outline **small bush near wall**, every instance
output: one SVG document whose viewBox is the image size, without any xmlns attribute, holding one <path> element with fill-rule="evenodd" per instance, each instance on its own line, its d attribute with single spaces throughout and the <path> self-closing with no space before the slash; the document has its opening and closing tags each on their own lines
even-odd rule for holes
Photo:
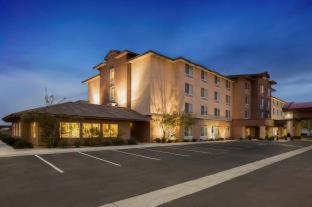
<svg viewBox="0 0 312 207">
<path fill-rule="evenodd" d="M 0 133 L 0 139 L 5 143 L 17 149 L 29 148 L 33 148 L 33 145 L 30 143 L 22 139 L 18 139 L 11 136 L 12 135 Z"/>
<path fill-rule="evenodd" d="M 136 145 L 138 143 L 137 139 L 133 138 L 129 138 L 131 139 L 127 140 L 127 144 L 132 145 Z"/>
<path fill-rule="evenodd" d="M 119 138 L 116 138 L 112 140 L 113 145 L 123 145 L 124 144 L 124 140 Z"/>
</svg>

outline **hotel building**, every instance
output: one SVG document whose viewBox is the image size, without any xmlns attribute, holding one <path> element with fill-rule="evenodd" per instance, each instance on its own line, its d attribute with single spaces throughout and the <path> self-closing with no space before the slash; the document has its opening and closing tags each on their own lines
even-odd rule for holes
<svg viewBox="0 0 312 207">
<path fill-rule="evenodd" d="M 177 140 L 198 140 L 258 137 L 274 136 L 270 128 L 275 127 L 275 120 L 283 119 L 281 109 L 283 101 L 273 97 L 271 93 L 276 82 L 270 79 L 270 75 L 266 72 L 258 74 L 250 74 L 226 76 L 182 57 L 171 58 L 153 51 L 148 51 L 142 54 L 138 54 L 127 50 L 122 51 L 112 50 L 105 56 L 104 60 L 93 68 L 98 74 L 82 82 L 88 86 L 88 102 L 70 102 L 11 114 L 3 119 L 13 123 L 13 131 L 16 136 L 26 137 L 36 144 L 40 144 L 38 124 L 32 123 L 21 123 L 21 115 L 46 112 L 60 117 L 60 137 L 69 139 L 74 138 L 89 138 L 93 136 L 88 131 L 94 128 L 105 137 L 116 137 L 119 133 L 122 139 L 133 137 L 145 142 L 150 142 L 163 136 L 161 127 L 157 118 L 163 114 L 184 111 L 190 113 L 196 120 L 192 126 L 177 129 L 175 135 Z M 37 139 L 33 136 L 34 129 Z M 271 104 L 276 102 L 280 105 Z"/>
</svg>

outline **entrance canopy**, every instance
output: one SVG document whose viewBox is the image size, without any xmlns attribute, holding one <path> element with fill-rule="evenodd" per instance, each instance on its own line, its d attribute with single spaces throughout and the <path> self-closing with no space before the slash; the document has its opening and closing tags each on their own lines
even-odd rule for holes
<svg viewBox="0 0 312 207">
<path fill-rule="evenodd" d="M 290 102 L 286 104 L 285 104 L 283 108 L 283 110 L 285 113 L 285 119 L 289 120 L 293 120 L 293 119 L 297 120 L 312 119 L 312 102 Z"/>
</svg>

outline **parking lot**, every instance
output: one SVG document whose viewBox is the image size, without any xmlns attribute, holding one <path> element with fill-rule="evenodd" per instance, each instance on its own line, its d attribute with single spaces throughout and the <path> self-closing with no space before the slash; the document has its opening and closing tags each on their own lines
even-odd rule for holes
<svg viewBox="0 0 312 207">
<path fill-rule="evenodd" d="M 222 143 L 201 143 L 182 145 L 177 145 L 143 148 L 115 150 L 105 150 L 85 152 L 75 152 L 59 154 L 35 155 L 0 158 L 0 182 L 1 190 L 0 194 L 1 206 L 93 206 L 98 206 L 139 195 L 226 170 L 262 159 L 311 145 L 311 142 L 298 141 L 288 142 L 245 141 Z M 285 179 L 293 186 L 295 182 L 290 174 L 295 172 L 300 175 L 298 171 L 303 170 L 306 177 L 300 181 L 302 186 L 297 187 L 305 191 L 300 193 L 302 199 L 309 195 L 311 199 L 303 203 L 312 205 L 311 184 L 302 181 L 312 181 L 311 151 L 305 153 L 245 175 L 233 180 L 189 196 L 164 204 L 164 206 L 191 206 L 194 202 L 198 206 L 207 206 L 208 203 L 214 206 L 228 206 L 227 200 L 233 200 L 232 206 L 243 206 L 244 199 L 250 199 L 248 193 L 251 188 L 253 194 L 263 196 L 261 200 L 267 200 L 268 196 L 264 192 L 273 193 L 277 196 L 289 192 L 293 192 L 275 186 L 279 185 L 286 187 Z M 293 193 L 292 198 L 284 196 L 284 199 L 297 199 Z M 275 206 L 267 204 L 261 206 Z M 272 185 L 276 187 L 267 187 Z"/>
</svg>

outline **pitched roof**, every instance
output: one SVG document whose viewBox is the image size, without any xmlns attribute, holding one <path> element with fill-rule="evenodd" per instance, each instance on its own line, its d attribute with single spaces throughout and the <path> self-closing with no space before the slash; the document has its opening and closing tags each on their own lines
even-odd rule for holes
<svg viewBox="0 0 312 207">
<path fill-rule="evenodd" d="M 46 113 L 51 114 L 56 116 L 69 117 L 80 117 L 93 119 L 112 120 L 118 120 L 141 121 L 148 121 L 150 119 L 141 114 L 128 108 L 122 107 L 109 106 L 101 105 L 90 104 L 85 101 L 78 101 L 76 102 L 69 102 L 43 107 L 32 109 L 11 114 L 3 118 L 3 120 L 9 122 L 22 116 L 22 115 L 33 114 L 39 114 Z"/>
<path fill-rule="evenodd" d="M 312 102 L 298 102 L 300 103 L 292 102 L 288 102 L 290 103 L 286 103 L 283 108 L 283 110 L 289 111 L 294 110 L 312 110 Z"/>
</svg>

